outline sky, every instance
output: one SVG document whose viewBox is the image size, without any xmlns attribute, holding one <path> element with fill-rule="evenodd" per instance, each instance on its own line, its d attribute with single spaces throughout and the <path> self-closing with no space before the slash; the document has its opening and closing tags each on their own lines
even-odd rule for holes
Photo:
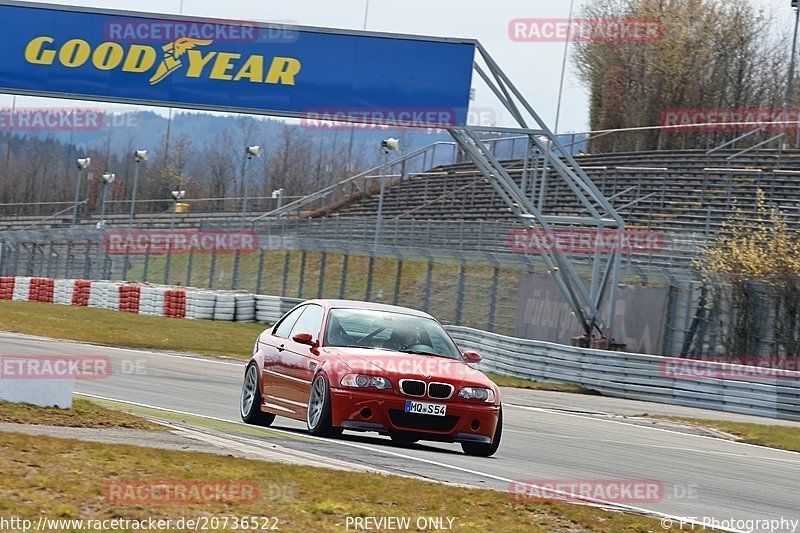
<svg viewBox="0 0 800 533">
<path fill-rule="evenodd" d="M 39 1 L 43 4 L 59 4 L 173 14 L 242 20 L 293 23 L 304 25 L 362 29 L 365 21 L 367 30 L 440 36 L 478 38 L 550 128 L 554 127 L 565 43 L 515 42 L 509 36 L 509 21 L 519 18 L 568 18 L 571 0 L 403 0 L 77 0 Z M 580 132 L 589 130 L 587 92 L 576 76 L 568 55 L 558 132 Z M 513 126 L 509 115 L 485 88 L 478 86 L 472 106 L 488 120 L 496 120 L 499 126 Z M 755 4 L 776 12 L 778 20 L 788 25 L 793 18 L 789 0 L 753 0 Z M 19 97 L 17 107 L 85 106 L 85 103 L 57 101 L 39 98 Z M 11 96 L 0 94 L 0 107 L 11 107 Z M 575 11 L 579 9 L 585 0 L 575 0 Z M 136 109 L 142 108 L 114 106 L 115 110 Z"/>
</svg>

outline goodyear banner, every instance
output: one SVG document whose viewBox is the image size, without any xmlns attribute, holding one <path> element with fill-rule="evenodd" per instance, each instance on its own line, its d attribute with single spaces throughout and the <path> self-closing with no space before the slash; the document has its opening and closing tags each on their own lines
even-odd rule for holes
<svg viewBox="0 0 800 533">
<path fill-rule="evenodd" d="M 232 21 L 192 20 L 60 6 L 3 2 L 0 6 L 0 85 L 1 92 L 253 113 L 414 126 L 452 126 L 466 123 L 474 55 L 474 42 L 349 33 Z"/>
</svg>

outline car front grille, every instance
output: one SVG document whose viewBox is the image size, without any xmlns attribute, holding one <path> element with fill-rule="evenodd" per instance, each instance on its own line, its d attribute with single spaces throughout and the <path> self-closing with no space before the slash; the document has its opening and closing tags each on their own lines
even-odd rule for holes
<svg viewBox="0 0 800 533">
<path fill-rule="evenodd" d="M 391 421 L 394 426 L 406 429 L 447 432 L 452 431 L 460 418 L 452 415 L 440 416 L 434 416 L 410 413 L 400 410 L 389 409 L 388 413 Z"/>
<path fill-rule="evenodd" d="M 452 385 L 441 383 L 434 383 L 436 382 L 428 384 L 428 395 L 430 398 L 441 399 L 446 399 L 450 397 L 454 392 L 454 388 Z"/>
<path fill-rule="evenodd" d="M 401 390 L 403 393 L 410 396 L 420 397 L 425 396 L 426 386 L 425 382 L 418 380 L 401 380 L 400 384 Z"/>
</svg>

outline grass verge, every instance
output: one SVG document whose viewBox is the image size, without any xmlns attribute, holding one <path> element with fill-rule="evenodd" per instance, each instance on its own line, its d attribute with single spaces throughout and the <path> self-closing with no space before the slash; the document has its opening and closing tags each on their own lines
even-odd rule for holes
<svg viewBox="0 0 800 533">
<path fill-rule="evenodd" d="M 499 386 L 535 390 L 542 390 L 584 394 L 594 394 L 593 392 L 583 388 L 578 385 L 568 384 L 537 382 L 527 380 L 520 378 L 490 373 L 486 375 Z"/>
<path fill-rule="evenodd" d="M 91 428 L 120 428 L 150 430 L 165 430 L 165 427 L 151 422 L 143 418 L 128 413 L 110 409 L 84 399 L 74 398 L 72 409 L 46 408 L 25 404 L 20 404 L 0 401 L 0 422 L 8 423 Z"/>
<path fill-rule="evenodd" d="M 0 301 L 0 330 L 19 333 L 66 339 L 122 347 L 176 351 L 215 356 L 227 356 L 245 360 L 249 358 L 255 337 L 267 327 L 259 324 L 241 324 L 222 322 L 185 320 L 143 316 L 108 310 L 26 302 Z M 490 375 L 491 379 L 500 386 L 579 393 L 586 391 L 577 386 L 547 383 L 539 383 L 501 375 Z"/>
<path fill-rule="evenodd" d="M 742 442 L 791 451 L 800 452 L 800 428 L 796 427 L 782 426 L 715 420 L 699 419 L 687 417 L 657 416 L 656 418 L 668 420 L 719 430 L 739 437 Z"/>
<path fill-rule="evenodd" d="M 14 433 L 1 433 L 0 438 L 0 511 L 12 511 L 14 515 L 35 520 L 39 517 L 94 520 L 115 518 L 133 520 L 248 516 L 277 518 L 277 526 L 284 531 L 343 531 L 347 517 L 411 517 L 412 523 L 419 517 L 452 517 L 454 531 L 552 531 L 641 532 L 662 530 L 657 519 L 556 502 L 515 501 L 503 492 L 455 487 L 407 478 L 284 465 L 204 454 L 139 448 L 134 446 L 102 444 L 46 437 L 32 438 Z M 258 487 L 255 502 L 232 497 L 222 502 L 211 500 L 173 505 L 141 500 L 134 504 L 110 503 L 104 498 L 104 487 L 111 483 L 157 482 L 169 485 L 178 483 L 170 480 L 205 482 L 247 482 Z M 61 525 L 60 531 L 78 530 L 75 526 Z"/>
</svg>

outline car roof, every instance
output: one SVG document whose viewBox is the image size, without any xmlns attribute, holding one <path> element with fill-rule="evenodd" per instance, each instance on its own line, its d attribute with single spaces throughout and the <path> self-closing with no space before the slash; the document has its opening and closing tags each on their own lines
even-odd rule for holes
<svg viewBox="0 0 800 533">
<path fill-rule="evenodd" d="M 317 303 L 332 309 L 358 309 L 390 312 L 428 318 L 434 318 L 427 313 L 413 309 L 404 307 L 385 304 L 351 300 L 329 299 L 319 299 L 317 300 L 310 300 L 303 303 Z"/>
</svg>

